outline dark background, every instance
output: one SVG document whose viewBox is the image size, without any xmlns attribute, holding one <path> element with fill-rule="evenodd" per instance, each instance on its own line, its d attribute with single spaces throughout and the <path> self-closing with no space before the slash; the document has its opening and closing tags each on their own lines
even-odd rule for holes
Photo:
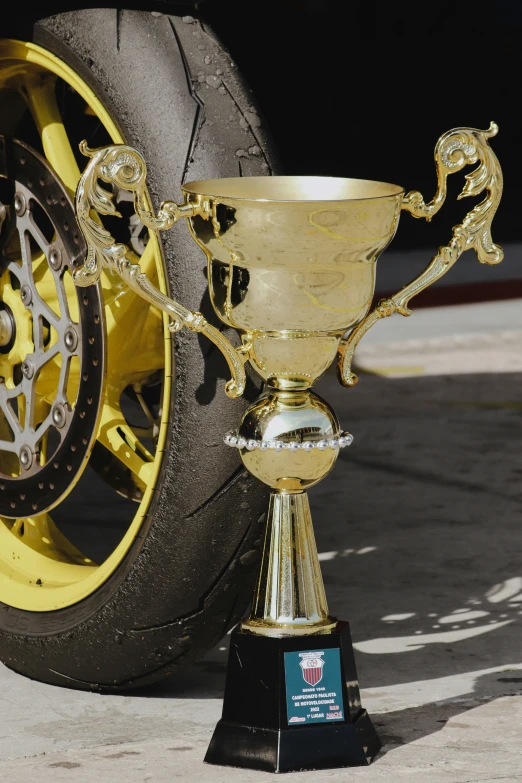
<svg viewBox="0 0 522 783">
<path fill-rule="evenodd" d="M 520 151 L 522 124 L 519 117 L 522 100 L 522 0 L 492 0 L 488 2 L 393 0 L 200 0 L 128 0 L 122 7 L 202 16 L 214 27 L 253 89 L 278 148 L 286 174 L 330 175 L 383 180 L 421 191 L 428 201 L 436 188 L 432 153 L 440 134 L 456 126 L 487 128 L 492 119 L 500 126 L 499 135 L 490 143 L 498 156 L 504 171 L 504 195 L 493 226 L 493 240 L 503 245 L 522 241 L 522 227 L 517 207 L 519 182 L 522 178 Z M 435 221 L 403 219 L 393 249 L 435 248 L 449 240 L 449 231 L 473 205 L 473 199 L 456 203 L 465 172 L 449 178 L 448 201 Z M 104 6 L 103 0 L 48 0 L 31 8 L 17 6 L 2 24 L 8 31 L 11 18 L 30 29 L 35 18 L 77 8 Z"/>
<path fill-rule="evenodd" d="M 216 29 L 255 92 L 279 149 L 286 173 L 356 177 L 388 181 L 421 191 L 428 201 L 436 187 L 432 152 L 439 135 L 455 126 L 486 128 L 495 119 L 501 131 L 491 143 L 503 166 L 505 182 L 504 197 L 494 223 L 494 240 L 502 244 L 521 241 L 522 233 L 517 207 L 522 131 L 520 120 L 521 90 L 522 3 L 506 1 L 487 4 L 456 2 L 424 2 L 381 0 L 265 0 L 258 2 L 239 0 L 209 0 L 199 5 L 200 11 Z M 455 202 L 464 182 L 462 173 L 449 178 L 449 198 L 439 217 L 431 224 L 411 219 L 402 221 L 393 248 L 434 247 L 447 243 L 451 226 L 460 221 L 474 201 Z"/>
</svg>

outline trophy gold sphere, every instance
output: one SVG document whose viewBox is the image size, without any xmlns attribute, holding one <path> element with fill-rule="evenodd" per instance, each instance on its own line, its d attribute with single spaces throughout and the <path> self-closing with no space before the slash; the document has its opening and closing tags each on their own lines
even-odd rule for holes
<svg viewBox="0 0 522 783">
<path fill-rule="evenodd" d="M 332 470 L 339 452 L 339 423 L 331 407 L 317 395 L 306 390 L 288 392 L 276 390 L 266 392 L 246 410 L 238 430 L 238 437 L 246 442 L 240 450 L 241 458 L 247 470 L 274 490 L 285 492 L 300 492 L 316 484 Z"/>
</svg>

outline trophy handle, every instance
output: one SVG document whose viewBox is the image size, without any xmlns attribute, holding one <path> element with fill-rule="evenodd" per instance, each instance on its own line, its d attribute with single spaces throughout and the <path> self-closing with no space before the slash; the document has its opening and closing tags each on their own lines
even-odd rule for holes
<svg viewBox="0 0 522 783">
<path fill-rule="evenodd" d="M 412 312 L 408 306 L 412 298 L 440 278 L 453 266 L 464 251 L 473 248 L 480 262 L 492 265 L 502 261 L 504 251 L 492 241 L 491 224 L 502 194 L 502 172 L 497 157 L 488 144 L 488 139 L 498 134 L 498 126 L 492 121 L 487 131 L 468 128 L 453 129 L 441 136 L 435 148 L 435 162 L 437 171 L 438 185 L 434 198 L 426 204 L 420 192 L 412 191 L 404 196 L 401 207 L 417 218 L 425 218 L 428 222 L 438 212 L 445 200 L 447 191 L 447 175 L 460 171 L 465 166 L 479 162 L 478 168 L 466 176 L 466 183 L 458 198 L 478 195 L 484 190 L 488 191 L 487 197 L 470 211 L 461 223 L 454 227 L 452 237 L 448 245 L 441 247 L 424 271 L 412 282 L 390 298 L 380 300 L 375 308 L 359 323 L 341 344 L 339 350 L 338 372 L 341 383 L 346 386 L 356 385 L 358 378 L 351 368 L 355 350 L 361 339 L 375 322 L 396 312 L 408 317 Z"/>
<path fill-rule="evenodd" d="M 73 278 L 77 286 L 85 287 L 98 281 L 104 266 L 114 271 L 140 296 L 169 315 L 172 320 L 169 326 L 170 332 L 175 332 L 186 326 L 192 331 L 202 333 L 218 347 L 227 361 L 232 377 L 225 387 L 226 394 L 232 398 L 240 397 L 245 390 L 246 377 L 244 365 L 248 357 L 236 349 L 220 331 L 207 322 L 202 313 L 190 311 L 155 287 L 137 263 L 132 263 L 127 257 L 128 249 L 126 245 L 117 243 L 101 222 L 100 215 L 121 216 L 114 206 L 112 193 L 99 185 L 100 180 L 130 191 L 134 194 L 134 209 L 142 223 L 154 232 L 171 228 L 177 220 L 198 215 L 206 219 L 212 216 L 209 203 L 198 195 L 195 202 L 182 205 L 169 201 L 163 202 L 156 216 L 149 206 L 146 190 L 146 164 L 140 153 L 132 147 L 124 145 L 113 145 L 96 149 L 89 149 L 85 141 L 81 141 L 80 149 L 90 160 L 80 179 L 76 192 L 76 214 L 79 226 L 87 245 L 87 252 L 84 264 L 75 270 Z"/>
</svg>

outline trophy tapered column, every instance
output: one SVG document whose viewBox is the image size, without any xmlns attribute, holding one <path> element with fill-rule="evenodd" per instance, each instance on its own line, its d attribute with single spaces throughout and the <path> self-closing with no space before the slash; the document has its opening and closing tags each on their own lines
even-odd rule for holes
<svg viewBox="0 0 522 783">
<path fill-rule="evenodd" d="M 329 615 L 315 540 L 307 493 L 272 492 L 270 496 L 263 557 L 250 617 L 242 624 L 242 628 L 260 634 L 278 636 L 289 634 L 304 635 L 327 631 L 335 626 L 335 621 Z"/>
</svg>

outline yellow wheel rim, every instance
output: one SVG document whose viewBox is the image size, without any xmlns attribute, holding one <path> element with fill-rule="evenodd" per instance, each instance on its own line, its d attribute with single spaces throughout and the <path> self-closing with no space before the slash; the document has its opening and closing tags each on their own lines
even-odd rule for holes
<svg viewBox="0 0 522 783">
<path fill-rule="evenodd" d="M 27 611 L 48 612 L 76 604 L 99 589 L 116 570 L 136 538 L 146 517 L 158 479 L 165 446 L 172 375 L 170 334 L 166 317 L 105 275 L 102 285 L 107 332 L 107 377 L 97 439 L 133 476 L 143 489 L 143 496 L 121 541 L 103 563 L 96 564 L 83 555 L 61 532 L 52 520 L 52 512 L 31 518 L 16 520 L 0 518 L 0 602 Z M 56 100 L 55 83 L 58 78 L 70 86 L 85 103 L 85 112 L 98 118 L 113 142 L 120 143 L 124 141 L 109 113 L 85 82 L 69 66 L 52 54 L 35 44 L 3 39 L 0 43 L 0 100 L 15 93 L 23 98 L 38 130 L 45 157 L 70 193 L 74 193 L 80 173 Z M 119 401 L 123 387 L 136 386 L 153 372 L 164 368 L 163 403 L 154 456 L 145 448 L 122 414 Z M 152 234 L 140 260 L 141 266 L 149 275 L 153 275 L 162 291 L 166 291 L 163 261 L 156 239 Z M 2 278 L 0 296 L 10 300 L 16 319 L 20 318 L 21 332 L 27 341 L 27 312 L 18 306 L 7 282 Z"/>
</svg>

